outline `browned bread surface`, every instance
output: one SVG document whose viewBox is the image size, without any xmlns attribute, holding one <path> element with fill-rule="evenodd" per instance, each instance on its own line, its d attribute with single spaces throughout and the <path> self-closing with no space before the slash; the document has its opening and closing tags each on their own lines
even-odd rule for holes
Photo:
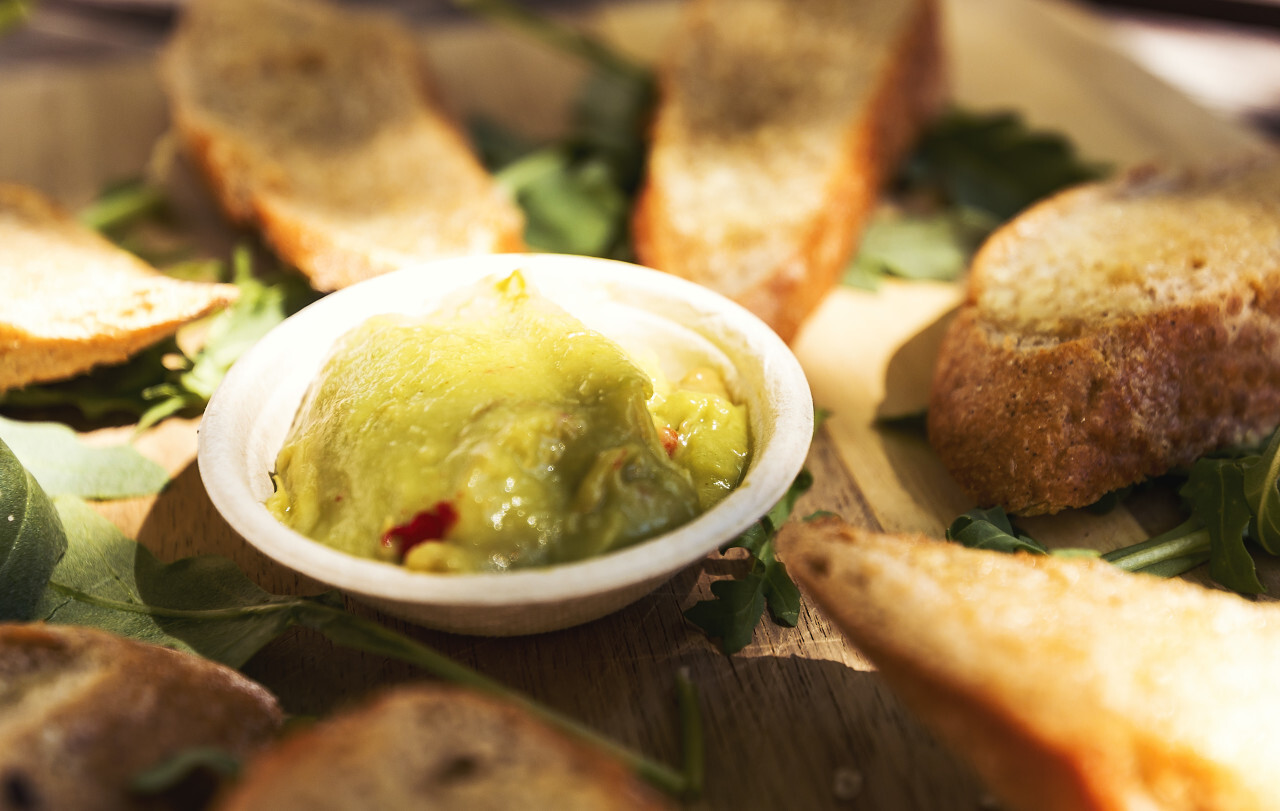
<svg viewBox="0 0 1280 811">
<path fill-rule="evenodd" d="M 415 262 L 458 255 L 522 249 L 522 215 L 477 161 L 457 126 L 442 112 L 415 41 L 391 20 L 341 9 L 316 0 L 200 0 L 189 5 L 161 63 L 175 125 L 227 214 L 235 221 L 259 227 L 274 250 L 309 276 L 316 289 L 331 290 Z"/>
<path fill-rule="evenodd" d="M 978 503 L 1029 515 L 1091 504 L 1107 492 L 1186 464 L 1214 448 L 1260 439 L 1280 422 L 1280 161 L 1273 158 L 1205 171 L 1137 170 L 1115 181 L 1082 186 L 1039 204 L 998 231 L 974 258 L 966 300 L 942 342 L 929 403 L 929 437 L 943 464 Z"/>
<path fill-rule="evenodd" d="M 1279 795 L 1280 701 L 1272 686 L 1280 671 L 1280 608 L 1178 581 L 1126 573 L 1100 561 L 978 551 L 928 538 L 870 533 L 828 519 L 791 525 L 780 534 L 778 550 L 805 590 L 875 664 L 906 705 L 957 753 L 971 761 L 988 784 L 1011 808 L 1026 811 L 1187 811 L 1275 809 Z"/>
<path fill-rule="evenodd" d="M 274 698 L 266 690 L 230 669 L 192 655 L 132 641 L 87 628 L 36 624 L 0 624 L 0 808 L 4 811 L 89 811 L 162 807 L 131 794 L 129 784 L 140 773 L 187 749 L 211 746 L 244 757 L 275 735 L 282 717 Z"/>
<path fill-rule="evenodd" d="M 296 735 L 259 758 L 220 809 L 224 811 L 316 811 L 358 808 L 398 811 L 402 809 L 431 809 L 469 811 L 532 809 L 596 810 L 621 809 L 659 809 L 669 807 L 620 763 L 530 717 L 515 706 L 457 688 L 421 685 L 388 691 L 370 703 Z"/>
<path fill-rule="evenodd" d="M 839 278 L 883 182 L 943 98 L 938 12 L 933 0 L 849 2 L 845 0 L 693 0 L 686 12 L 674 46 L 660 74 L 660 97 L 646 179 L 633 220 L 636 250 L 641 263 L 697 281 L 743 303 L 788 340 Z"/>
<path fill-rule="evenodd" d="M 23 186 L 0 184 L 0 325 L 0 390 L 70 377 L 96 365 L 122 362 L 138 351 L 174 333 L 182 325 L 232 302 L 238 293 L 234 286 L 179 281 L 165 276 L 84 226 L 37 192 Z"/>
</svg>

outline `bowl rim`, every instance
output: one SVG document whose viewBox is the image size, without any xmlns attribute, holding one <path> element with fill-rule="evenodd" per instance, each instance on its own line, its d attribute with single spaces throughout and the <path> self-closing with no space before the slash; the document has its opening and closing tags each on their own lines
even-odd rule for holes
<svg viewBox="0 0 1280 811">
<path fill-rule="evenodd" d="M 618 260 L 557 254 L 517 253 L 478 255 L 426 262 L 368 279 L 323 297 L 277 325 L 235 363 L 209 401 L 199 428 L 196 461 L 212 504 L 237 533 L 267 556 L 290 569 L 347 592 L 404 603 L 465 607 L 558 603 L 622 589 L 669 576 L 715 550 L 753 524 L 781 499 L 803 466 L 813 432 L 813 406 L 807 379 L 791 350 L 762 320 L 728 298 L 680 277 Z M 632 285 L 681 299 L 732 324 L 736 333 L 762 352 L 757 358 L 777 412 L 771 441 L 755 448 L 742 481 L 723 501 L 674 530 L 583 561 L 493 573 L 441 574 L 409 570 L 397 564 L 357 557 L 315 541 L 280 523 L 253 494 L 249 458 L 254 426 L 278 417 L 244 394 L 254 391 L 254 381 L 279 363 L 279 351 L 308 330 L 328 334 L 324 355 L 344 330 L 333 331 L 331 315 L 345 307 L 370 314 L 395 311 L 396 296 L 407 290 L 430 293 L 436 301 L 456 288 L 519 268 L 536 290 L 540 274 L 575 275 L 586 285 L 626 287 Z"/>
</svg>

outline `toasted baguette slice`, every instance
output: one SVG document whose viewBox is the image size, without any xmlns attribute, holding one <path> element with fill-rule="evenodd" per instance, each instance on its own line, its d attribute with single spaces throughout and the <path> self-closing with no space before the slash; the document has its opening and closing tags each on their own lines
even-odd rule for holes
<svg viewBox="0 0 1280 811">
<path fill-rule="evenodd" d="M 219 811 L 319 811 L 360 808 L 400 811 L 415 809 L 474 811 L 520 809 L 594 810 L 667 808 L 651 790 L 615 760 L 546 726 L 512 705 L 456 688 L 422 685 L 389 691 L 370 703 L 286 740 L 257 760 Z"/>
<path fill-rule="evenodd" d="M 522 248 L 522 218 L 515 206 L 479 164 L 456 125 L 442 112 L 414 40 L 388 19 L 346 11 L 315 0 L 199 0 L 188 5 L 181 24 L 162 57 L 162 70 L 176 127 L 228 216 L 236 222 L 257 226 L 280 256 L 306 273 L 318 290 L 331 290 L 421 260 Z"/>
<path fill-rule="evenodd" d="M 1280 606 L 1256 603 L 1181 581 L 1125 573 L 1101 561 L 978 551 L 920 536 L 885 535 L 854 529 L 833 518 L 789 525 L 779 537 L 779 552 L 806 590 L 880 670 L 884 679 L 942 740 L 972 763 L 991 788 L 1014 808 L 1029 811 L 1274 810 L 1280 791 L 1280 736 L 1280 699 L 1273 686 L 1280 673 Z"/>
<path fill-rule="evenodd" d="M 633 221 L 636 251 L 641 262 L 706 285 L 744 304 L 788 340 L 839 278 L 884 180 L 943 99 L 938 13 L 934 0 L 693 0 L 686 12 L 673 50 L 660 74 L 660 94 L 647 175 Z"/>
<path fill-rule="evenodd" d="M 182 325 L 234 301 L 238 291 L 233 285 L 195 283 L 171 279 L 82 225 L 37 192 L 22 186 L 0 184 L 0 335 L 0 391 L 73 376 L 99 364 L 116 363 L 178 330 Z"/>
<path fill-rule="evenodd" d="M 974 258 L 967 297 L 940 347 L 927 418 L 931 443 L 956 480 L 983 506 L 999 505 L 1011 512 L 1037 514 L 1090 504 L 1109 491 L 1164 472 L 1222 446 L 1258 440 L 1280 423 L 1280 160 L 1261 160 L 1212 171 L 1134 171 L 1115 181 L 1081 186 L 1039 204 L 998 231 Z"/>
<path fill-rule="evenodd" d="M 209 746 L 244 758 L 273 737 L 283 721 L 275 699 L 263 688 L 230 669 L 192 655 L 132 641 L 92 629 L 38 624 L 0 624 L 0 808 L 93 811 L 168 807 L 160 802 L 133 794 L 131 784 L 136 776 L 186 750 Z"/>
</svg>

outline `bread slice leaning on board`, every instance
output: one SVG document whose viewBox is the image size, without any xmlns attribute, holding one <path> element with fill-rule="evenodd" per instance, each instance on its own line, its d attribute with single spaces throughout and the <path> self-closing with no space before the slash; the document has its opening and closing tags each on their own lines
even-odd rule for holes
<svg viewBox="0 0 1280 811">
<path fill-rule="evenodd" d="M 239 294 L 235 285 L 191 282 L 169 278 L 82 224 L 48 198 L 27 187 L 0 182 L 0 391 L 74 376 L 101 364 L 120 363 L 139 351 L 175 333 L 183 325 L 233 302 Z"/>
<path fill-rule="evenodd" d="M 1212 449 L 1263 439 L 1280 421 L 1280 158 L 1264 157 L 1211 170 L 1136 169 L 1115 180 L 1073 188 L 1035 206 L 993 234 L 972 262 L 966 298 L 941 343 L 929 402 L 928 437 L 944 465 L 977 503 L 1029 515 L 1088 505 L 1110 491 L 1189 463 Z"/>
<path fill-rule="evenodd" d="M 708 286 L 748 307 L 788 340 L 838 280 L 885 180 L 944 99 L 938 13 L 934 0 L 691 0 L 659 78 L 659 102 L 652 134 L 648 171 L 633 219 L 634 243 L 640 262 Z"/>
<path fill-rule="evenodd" d="M 360 808 L 400 811 L 429 808 L 439 811 L 506 811 L 510 809 L 554 809 L 565 811 L 654 811 L 670 807 L 618 761 L 545 725 L 519 708 L 472 691 L 437 685 L 396 688 L 363 705 L 289 738 L 251 764 L 239 785 L 219 807 L 219 811 L 333 811 Z"/>
<path fill-rule="evenodd" d="M 136 776 L 194 748 L 215 749 L 243 759 L 274 738 L 282 722 L 282 712 L 270 692 L 231 669 L 190 654 L 136 642 L 86 627 L 34 624 L 0 624 L 0 808 L 15 811 L 110 811 L 172 807 L 162 798 L 138 795 L 131 788 Z"/>
<path fill-rule="evenodd" d="M 300 268 L 319 290 L 332 290 L 415 262 L 458 255 L 522 249 L 522 215 L 475 158 L 462 132 L 443 110 L 415 40 L 390 19 L 342 9 L 316 0 L 197 0 L 185 6 L 180 26 L 163 54 L 162 73 L 177 131 L 230 219 L 257 227 L 280 257 Z"/>
<path fill-rule="evenodd" d="M 954 751 L 968 760 L 1011 811 L 1258 811 L 1275 808 L 1280 792 L 1280 696 L 1273 687 L 1280 674 L 1280 607 L 1180 581 L 1127 573 L 1099 560 L 979 551 L 921 536 L 890 535 L 855 529 L 834 518 L 788 524 L 779 537 L 779 554 L 807 592 L 865 654 L 904 703 Z"/>
</svg>

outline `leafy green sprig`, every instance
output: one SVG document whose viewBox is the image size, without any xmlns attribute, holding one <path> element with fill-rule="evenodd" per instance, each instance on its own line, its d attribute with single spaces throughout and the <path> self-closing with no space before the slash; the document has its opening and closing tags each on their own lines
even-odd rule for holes
<svg viewBox="0 0 1280 811">
<path fill-rule="evenodd" d="M 886 274 L 917 280 L 950 280 L 960 277 L 977 246 L 996 228 L 1029 205 L 1065 187 L 1104 176 L 1108 167 L 1080 160 L 1070 142 L 1060 134 L 1031 130 L 1016 113 L 1006 112 L 982 114 L 955 109 L 930 124 L 899 171 L 890 195 L 898 205 L 880 210 L 868 224 L 862 236 L 859 251 L 845 270 L 844 284 L 873 290 Z"/>
<path fill-rule="evenodd" d="M 709 585 L 714 599 L 700 601 L 685 611 L 685 617 L 712 637 L 720 640 L 722 651 L 732 655 L 749 645 L 766 607 L 776 623 L 793 628 L 799 620 L 800 594 L 782 562 L 776 558 L 775 539 L 778 530 L 790 516 L 798 499 L 812 486 L 813 477 L 804 469 L 795 479 L 783 498 L 761 519 L 720 549 L 722 555 L 735 548 L 745 549 L 748 554 L 748 572 L 740 578 L 715 580 Z"/>
<path fill-rule="evenodd" d="M 1276 429 L 1262 452 L 1247 448 L 1201 458 L 1192 465 L 1179 491 L 1189 517 L 1175 528 L 1140 543 L 1102 554 L 1086 549 L 1049 550 L 1015 529 L 1002 510 L 974 510 L 957 519 L 947 531 L 947 537 L 970 547 L 1041 554 L 1098 556 L 1125 570 L 1173 577 L 1207 562 L 1212 580 L 1242 594 L 1259 594 L 1266 591 L 1257 574 L 1251 546 L 1273 555 L 1280 554 L 1280 429 Z"/>
</svg>

